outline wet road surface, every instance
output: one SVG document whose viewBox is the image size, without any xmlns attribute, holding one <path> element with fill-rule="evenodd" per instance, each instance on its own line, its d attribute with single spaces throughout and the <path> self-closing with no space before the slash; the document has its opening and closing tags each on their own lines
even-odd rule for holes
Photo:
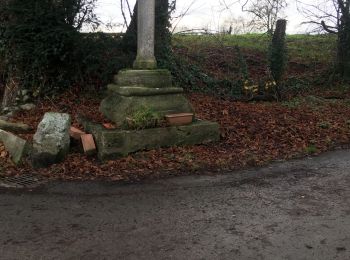
<svg viewBox="0 0 350 260">
<path fill-rule="evenodd" d="M 128 185 L 118 185 L 107 183 L 52 183 L 38 191 L 24 192 L 0 190 L 0 259 L 173 259 L 350 259 L 350 150 L 329 152 L 319 157 L 273 164 L 265 168 L 248 170 L 217 176 L 195 176 L 174 178 L 147 183 Z"/>
</svg>

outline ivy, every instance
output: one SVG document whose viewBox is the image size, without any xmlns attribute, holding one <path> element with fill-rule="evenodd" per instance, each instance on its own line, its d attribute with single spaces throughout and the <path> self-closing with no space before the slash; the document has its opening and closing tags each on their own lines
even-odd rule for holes
<svg viewBox="0 0 350 260">
<path fill-rule="evenodd" d="M 24 1 L 20 0 L 6 0 L 0 7 L 0 57 L 2 73 L 7 80 L 15 79 L 22 88 L 30 89 L 35 94 L 44 94 L 56 92 L 63 88 L 71 85 L 76 79 L 82 76 L 77 74 L 82 71 L 82 65 L 81 61 L 84 56 L 84 53 L 81 48 L 84 37 L 79 31 L 82 27 L 84 23 L 93 26 L 97 25 L 98 21 L 92 11 L 96 0 L 28 0 Z"/>
</svg>

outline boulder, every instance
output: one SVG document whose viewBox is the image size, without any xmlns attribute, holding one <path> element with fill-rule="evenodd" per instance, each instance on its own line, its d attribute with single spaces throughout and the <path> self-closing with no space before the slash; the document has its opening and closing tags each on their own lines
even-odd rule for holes
<svg viewBox="0 0 350 260">
<path fill-rule="evenodd" d="M 28 154 L 30 146 L 27 141 L 11 133 L 1 130 L 0 131 L 0 142 L 4 143 L 5 148 L 9 153 L 11 157 L 11 160 L 17 165 L 21 163 L 22 161 Z"/>
<path fill-rule="evenodd" d="M 30 101 L 30 96 L 26 95 L 24 96 L 23 97 L 21 101 L 25 103 L 26 102 Z"/>
<path fill-rule="evenodd" d="M 21 110 L 29 111 L 35 109 L 36 107 L 36 105 L 32 103 L 28 103 L 26 104 L 20 105 Z"/>
<path fill-rule="evenodd" d="M 16 114 L 13 112 L 9 112 L 4 115 L 9 118 L 10 118 L 14 116 Z"/>
<path fill-rule="evenodd" d="M 24 96 L 29 94 L 29 90 L 26 89 L 22 89 L 20 92 L 21 95 Z"/>
<path fill-rule="evenodd" d="M 0 129 L 11 132 L 16 133 L 27 133 L 32 131 L 32 128 L 29 126 L 25 124 L 21 123 L 14 123 L 6 121 L 0 119 Z"/>
<path fill-rule="evenodd" d="M 58 113 L 46 113 L 44 117 L 38 126 L 37 132 L 35 134 L 33 138 L 33 142 L 32 163 L 35 168 L 47 167 L 53 164 L 58 163 L 64 160 L 69 151 L 70 145 L 70 138 L 69 131 L 71 123 L 71 119 L 70 115 L 66 114 Z"/>
<path fill-rule="evenodd" d="M 11 112 L 11 108 L 9 107 L 5 107 L 1 110 L 5 113 Z"/>
</svg>

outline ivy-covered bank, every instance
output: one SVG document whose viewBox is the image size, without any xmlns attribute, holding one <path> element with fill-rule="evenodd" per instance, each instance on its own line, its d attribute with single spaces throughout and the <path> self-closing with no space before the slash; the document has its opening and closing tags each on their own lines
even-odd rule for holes
<svg viewBox="0 0 350 260">
<path fill-rule="evenodd" d="M 117 70 L 126 66 L 131 58 L 121 50 L 121 36 L 116 34 L 92 33 L 80 33 L 83 27 L 97 28 L 99 21 L 94 12 L 96 0 L 29 0 L 25 1 L 17 0 L 6 0 L 0 4 L 0 80 L 1 94 L 5 96 L 4 105 L 13 102 L 18 93 L 19 89 L 26 89 L 33 97 L 58 94 L 61 90 L 74 86 L 79 86 L 84 89 L 92 87 L 97 89 L 107 84 Z"/>
</svg>

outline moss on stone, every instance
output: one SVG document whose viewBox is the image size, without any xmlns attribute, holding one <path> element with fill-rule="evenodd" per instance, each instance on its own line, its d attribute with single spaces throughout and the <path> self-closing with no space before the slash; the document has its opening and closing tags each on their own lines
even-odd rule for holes
<svg viewBox="0 0 350 260">
<path fill-rule="evenodd" d="M 166 70 L 123 70 L 118 73 L 115 77 L 115 83 L 120 86 L 126 86 L 141 85 L 145 87 L 161 88 L 172 87 L 172 80 L 171 73 Z"/>
<path fill-rule="evenodd" d="M 185 97 L 181 94 L 151 95 L 153 96 L 125 96 L 114 94 L 115 95 L 110 95 L 101 102 L 100 111 L 111 121 L 120 125 L 126 118 L 126 117 L 130 117 L 132 112 L 139 109 L 143 107 L 149 107 L 154 111 L 161 116 L 165 116 L 167 114 L 180 113 L 184 113 L 193 112 L 193 108 Z"/>
<path fill-rule="evenodd" d="M 183 89 L 181 88 L 176 87 L 158 88 L 150 88 L 134 85 L 136 86 L 121 86 L 113 84 L 111 84 L 107 87 L 109 91 L 113 92 L 122 96 L 128 96 L 126 97 L 135 96 L 146 96 L 159 95 L 174 94 L 178 94 L 183 93 Z"/>
</svg>

